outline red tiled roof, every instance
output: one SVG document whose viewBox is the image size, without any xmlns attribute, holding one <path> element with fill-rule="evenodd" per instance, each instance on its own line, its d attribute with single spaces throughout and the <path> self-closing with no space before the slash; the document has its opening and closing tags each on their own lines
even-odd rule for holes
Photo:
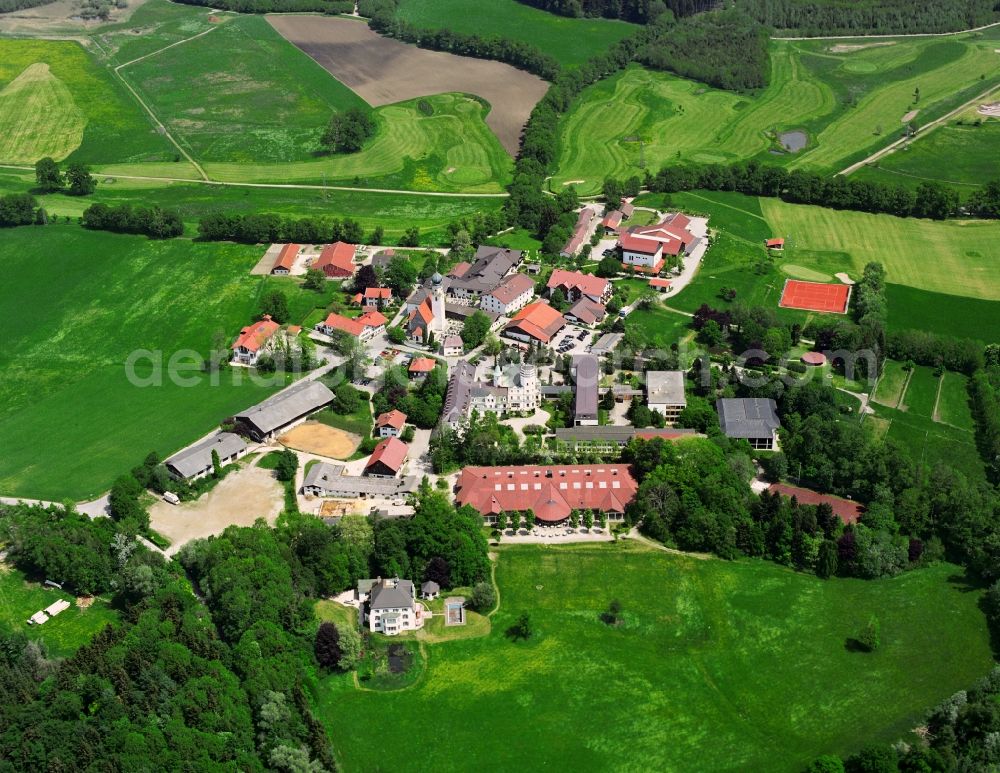
<svg viewBox="0 0 1000 773">
<path fill-rule="evenodd" d="M 353 275 L 356 268 L 353 262 L 356 246 L 338 241 L 323 248 L 319 257 L 312 267 L 321 270 L 329 276 L 339 276 L 344 277 Z"/>
<path fill-rule="evenodd" d="M 556 268 L 552 273 L 547 284 L 548 289 L 563 288 L 567 290 L 573 289 L 595 297 L 600 297 L 606 292 L 610 280 L 590 275 Z"/>
<path fill-rule="evenodd" d="M 606 215 L 601 224 L 606 228 L 610 228 L 615 229 L 619 227 L 622 221 L 623 213 L 618 210 L 613 210 Z"/>
<path fill-rule="evenodd" d="M 534 283 L 529 277 L 523 274 L 514 274 L 505 278 L 498 287 L 489 294 L 496 298 L 499 302 L 505 305 L 510 303 L 524 293 L 533 289 Z"/>
<path fill-rule="evenodd" d="M 300 250 L 300 245 L 290 243 L 283 246 L 273 267 L 272 271 L 279 268 L 283 268 L 290 271 Z"/>
<path fill-rule="evenodd" d="M 556 309 L 542 302 L 536 302 L 527 305 L 519 312 L 515 316 L 505 329 L 517 329 L 543 343 L 547 343 L 565 324 L 563 317 Z"/>
<path fill-rule="evenodd" d="M 356 337 L 361 335 L 366 327 L 377 327 L 386 324 L 386 318 L 380 313 L 376 311 L 370 311 L 364 313 L 356 319 L 351 319 L 335 313 L 331 313 L 324 322 L 325 326 L 342 331 Z"/>
<path fill-rule="evenodd" d="M 362 293 L 358 293 L 352 296 L 352 302 L 357 305 L 361 304 L 364 297 Z"/>
<path fill-rule="evenodd" d="M 766 240 L 766 247 L 769 248 L 779 247 L 783 247 L 784 243 L 784 238 L 773 238 Z"/>
<path fill-rule="evenodd" d="M 408 369 L 410 373 L 428 373 L 432 371 L 436 365 L 436 361 L 430 358 L 417 357 L 412 360 Z"/>
<path fill-rule="evenodd" d="M 626 272 L 634 272 L 654 275 L 659 273 L 667 262 L 663 257 L 651 267 L 642 265 L 626 263 L 622 263 L 622 270 Z"/>
<path fill-rule="evenodd" d="M 654 277 L 649 280 L 649 285 L 653 287 L 669 287 L 671 283 L 671 279 L 660 278 Z"/>
<path fill-rule="evenodd" d="M 691 222 L 688 217 L 680 213 L 674 213 L 655 225 L 644 226 L 633 226 L 619 236 L 619 245 L 627 251 L 653 255 L 657 252 L 656 243 L 662 243 L 664 252 L 674 256 L 680 254 L 681 249 L 691 244 L 696 237 L 687 229 Z"/>
<path fill-rule="evenodd" d="M 383 440 L 377 444 L 365 468 L 367 470 L 379 462 L 398 473 L 406 459 L 408 446 L 397 438 L 391 437 Z"/>
<path fill-rule="evenodd" d="M 384 426 L 389 426 L 401 431 L 406 421 L 407 415 L 398 410 L 392 410 L 378 416 L 375 427 L 380 428 Z"/>
<path fill-rule="evenodd" d="M 506 512 L 532 510 L 539 521 L 551 523 L 561 521 L 568 517 L 572 509 L 593 509 L 608 512 L 622 512 L 635 495 L 637 484 L 627 465 L 613 464 L 609 465 L 579 465 L 492 467 L 467 467 L 462 471 L 457 484 L 456 502 L 461 505 L 468 504 L 484 515 Z"/>
<path fill-rule="evenodd" d="M 822 494 L 806 488 L 779 483 L 770 485 L 769 491 L 789 498 L 795 496 L 799 504 L 810 505 L 817 505 L 823 503 L 830 505 L 836 515 L 846 524 L 857 523 L 865 509 L 860 503 L 833 495 Z"/>
<path fill-rule="evenodd" d="M 364 296 L 367 299 L 391 299 L 392 295 L 391 289 L 386 287 L 369 287 L 365 289 Z"/>
<path fill-rule="evenodd" d="M 821 366 L 825 364 L 827 360 L 826 356 L 822 352 L 810 351 L 801 355 L 801 359 L 802 363 L 812 366 Z"/>
<path fill-rule="evenodd" d="M 363 312 L 356 320 L 367 327 L 378 327 L 387 324 L 388 320 L 383 314 L 375 310 Z"/>
<path fill-rule="evenodd" d="M 269 315 L 265 315 L 261 320 L 243 328 L 232 347 L 234 350 L 241 347 L 255 353 L 279 329 L 278 323 L 274 322 Z"/>
<path fill-rule="evenodd" d="M 663 247 L 662 243 L 657 240 L 636 237 L 631 229 L 624 232 L 619 235 L 618 244 L 624 251 L 650 255 L 656 255 Z"/>
<path fill-rule="evenodd" d="M 289 335 L 297 335 L 302 331 L 302 327 L 298 325 L 290 325 L 285 329 Z"/>
<path fill-rule="evenodd" d="M 448 275 L 454 278 L 463 278 L 465 275 L 471 267 L 470 263 L 464 261 L 455 265 L 448 273 Z"/>
</svg>

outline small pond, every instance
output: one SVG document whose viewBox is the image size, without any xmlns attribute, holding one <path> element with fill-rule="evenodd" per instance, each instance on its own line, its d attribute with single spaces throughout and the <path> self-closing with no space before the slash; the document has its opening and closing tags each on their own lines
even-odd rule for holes
<svg viewBox="0 0 1000 773">
<path fill-rule="evenodd" d="M 388 647 L 387 656 L 389 669 L 390 673 L 397 674 L 405 673 L 411 666 L 413 659 L 413 654 L 407 646 L 402 644 L 393 644 Z"/>
<path fill-rule="evenodd" d="M 808 134 L 804 131 L 796 130 L 782 133 L 778 135 L 778 139 L 782 147 L 789 152 L 796 152 L 804 148 L 807 144 L 808 140 Z"/>
</svg>

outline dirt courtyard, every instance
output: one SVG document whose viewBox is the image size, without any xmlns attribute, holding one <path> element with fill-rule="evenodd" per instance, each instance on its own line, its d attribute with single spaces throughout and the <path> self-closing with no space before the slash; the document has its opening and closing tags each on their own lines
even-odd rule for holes
<svg viewBox="0 0 1000 773">
<path fill-rule="evenodd" d="M 376 107 L 414 98 L 448 92 L 459 92 L 477 95 L 488 101 L 492 108 L 485 121 L 510 155 L 516 154 L 521 131 L 532 109 L 545 93 L 547 85 L 542 79 L 506 64 L 429 50 L 378 35 L 362 22 L 349 19 L 298 15 L 266 16 L 272 27 L 370 104 Z"/>
<path fill-rule="evenodd" d="M 250 466 L 229 474 L 210 492 L 194 502 L 185 502 L 175 506 L 161 500 L 152 506 L 150 514 L 152 528 L 169 539 L 171 544 L 166 553 L 173 556 L 186 542 L 220 533 L 229 525 L 251 526 L 258 517 L 263 517 L 272 525 L 285 504 L 283 490 L 272 471 Z"/>
<path fill-rule="evenodd" d="M 322 456 L 337 459 L 348 459 L 361 443 L 361 438 L 354 434 L 318 422 L 308 421 L 295 427 L 278 439 L 281 444 L 289 448 Z"/>
</svg>

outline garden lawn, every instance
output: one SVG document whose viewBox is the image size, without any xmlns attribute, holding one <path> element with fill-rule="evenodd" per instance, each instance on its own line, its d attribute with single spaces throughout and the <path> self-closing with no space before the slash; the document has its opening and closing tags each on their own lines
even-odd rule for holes
<svg viewBox="0 0 1000 773">
<path fill-rule="evenodd" d="M 644 335 L 647 342 L 654 345 L 665 348 L 694 336 L 690 326 L 690 318 L 654 303 L 648 310 L 637 309 L 626 317 L 626 326 L 638 328 Z"/>
<path fill-rule="evenodd" d="M 527 43 L 554 57 L 563 65 L 578 65 L 640 29 L 638 25 L 615 20 L 565 17 L 546 12 L 513 0 L 491 0 L 487 3 L 476 0 L 401 0 L 397 14 L 401 20 L 425 29 L 447 29 L 453 32 L 487 37 L 496 36 Z"/>
<path fill-rule="evenodd" d="M 228 244 L 201 244 L 183 240 L 160 242 L 60 225 L 6 229 L 3 236 L 8 274 L 0 300 L 0 315 L 5 321 L 5 336 L 0 365 L 5 377 L 0 387 L 0 437 L 4 437 L 4 453 L 0 455 L 0 492 L 4 494 L 56 500 L 89 498 L 106 490 L 116 477 L 154 449 L 164 457 L 196 439 L 222 420 L 266 397 L 280 385 L 251 383 L 244 369 L 222 369 L 215 384 L 193 364 L 172 380 L 166 363 L 179 351 L 205 358 L 213 347 L 226 348 L 241 327 L 254 319 L 262 278 L 248 275 L 260 255 L 260 248 Z M 162 386 L 135 386 L 127 379 L 125 364 L 131 353 L 149 350 L 164 363 Z M 136 373 L 144 377 L 153 375 L 152 365 L 140 357 Z"/>
<path fill-rule="evenodd" d="M 891 422 L 886 436 L 905 446 L 914 458 L 932 466 L 939 464 L 958 470 L 973 480 L 985 480 L 985 473 L 982 461 L 975 444 L 974 435 L 971 430 L 957 428 L 914 413 L 895 410 L 875 405 L 878 416 Z"/>
<path fill-rule="evenodd" d="M 850 753 L 862 743 L 894 740 L 918 723 L 926 709 L 985 674 L 992 662 L 986 623 L 977 606 L 979 595 L 954 578 L 961 571 L 946 563 L 884 581 L 820 580 L 763 562 L 696 560 L 624 543 L 589 547 L 501 547 L 497 572 L 501 604 L 488 637 L 427 646 L 427 673 L 414 687 L 390 694 L 356 690 L 350 676 L 332 676 L 318 684 L 317 703 L 346 771 L 370 769 L 372 745 L 386 716 L 393 716 L 394 737 L 439 739 L 421 746 L 420 768 L 445 771 L 471 768 L 607 770 L 748 770 L 797 771 L 820 753 Z M 845 645 L 874 613 L 881 619 L 882 645 L 873 655 L 853 652 Z M 403 769 L 412 766 L 412 749 L 404 743 L 380 745 L 380 768 Z M 503 634 L 522 611 L 529 613 L 536 633 L 528 642 L 512 643 Z M 621 600 L 625 623 L 612 629 L 598 619 L 613 597 Z"/>
<path fill-rule="evenodd" d="M 874 401 L 888 407 L 895 408 L 900 404 L 906 382 L 911 372 L 903 369 L 903 363 L 892 360 L 886 360 L 873 398 Z"/>
<path fill-rule="evenodd" d="M 914 368 L 901 403 L 900 409 L 919 416 L 929 418 L 933 417 L 933 412 L 939 386 L 939 379 L 934 376 L 932 369 L 926 366 L 919 365 Z"/>
<path fill-rule="evenodd" d="M 971 411 L 967 386 L 967 379 L 964 375 L 945 370 L 937 405 L 935 420 L 969 431 L 973 431 L 975 427 Z"/>
<path fill-rule="evenodd" d="M 27 582 L 22 572 L 0 562 L 0 630 L 5 628 L 25 634 L 29 639 L 43 642 L 49 655 L 53 657 L 69 657 L 82 645 L 86 643 L 107 624 L 117 622 L 118 615 L 103 598 L 96 598 L 90 607 L 82 610 L 76 606 L 74 597 L 57 589 L 44 589 L 38 582 Z M 44 609 L 59 599 L 70 601 L 72 606 L 41 625 L 27 625 L 26 620 L 34 613 Z"/>
<path fill-rule="evenodd" d="M 419 229 L 422 243 L 429 245 L 451 245 L 445 229 L 448 224 L 479 213 L 498 211 L 504 202 L 502 198 L 439 197 L 373 192 L 243 188 L 193 184 L 125 180 L 118 178 L 113 182 L 101 182 L 93 196 L 77 197 L 55 194 L 38 197 L 48 213 L 77 219 L 91 203 L 99 202 L 111 205 L 156 205 L 177 210 L 184 221 L 189 235 L 197 235 L 197 221 L 210 212 L 242 214 L 270 212 L 289 217 L 305 217 L 350 218 L 360 223 L 367 234 L 378 225 L 383 226 L 388 244 L 394 244 L 407 228 L 414 226 Z M 0 169 L 0 193 L 28 192 L 34 185 L 34 174 Z"/>
<path fill-rule="evenodd" d="M 374 424 L 372 415 L 371 404 L 369 400 L 361 400 L 357 409 L 350 414 L 341 414 L 330 409 L 326 409 L 316 414 L 314 418 L 324 424 L 358 435 L 363 439 L 371 437 Z"/>
<path fill-rule="evenodd" d="M 67 41 L 0 39 L 0 163 L 30 164 L 47 154 L 57 159 L 90 163 L 115 162 L 163 162 L 172 158 L 175 152 L 166 139 L 159 135 L 142 109 L 111 73 L 96 62 L 79 43 Z"/>
</svg>

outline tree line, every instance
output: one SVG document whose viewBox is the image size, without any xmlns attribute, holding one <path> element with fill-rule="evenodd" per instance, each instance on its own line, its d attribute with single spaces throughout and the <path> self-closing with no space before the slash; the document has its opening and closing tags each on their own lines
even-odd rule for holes
<svg viewBox="0 0 1000 773">
<path fill-rule="evenodd" d="M 998 20 L 1000 10 L 994 0 L 931 0 L 915 4 L 907 0 L 874 0 L 870 2 L 845 3 L 826 0 L 738 0 L 738 6 L 759 23 L 790 33 L 807 36 L 830 35 L 921 33 L 947 32 L 976 27 Z"/>
<path fill-rule="evenodd" d="M 972 411 L 976 426 L 976 440 L 980 453 L 986 464 L 989 476 L 994 483 L 1000 484 L 1000 350 L 995 344 L 987 348 L 987 366 L 973 374 L 969 382 L 969 392 Z M 998 619 L 1000 619 L 1000 605 L 998 605 Z"/>
<path fill-rule="evenodd" d="M 351 14 L 355 8 L 352 0 L 220 0 L 216 3 L 211 0 L 178 0 L 184 4 L 207 7 L 222 10 L 243 13 L 321 13 L 330 15 L 343 14 Z"/>
<path fill-rule="evenodd" d="M 184 227 L 179 213 L 175 210 L 163 209 L 156 205 L 149 207 L 138 206 L 134 208 L 128 204 L 113 206 L 97 203 L 84 210 L 80 222 L 84 228 L 130 234 L 142 234 L 155 239 L 172 238 L 183 235 Z"/>
<path fill-rule="evenodd" d="M 713 9 L 718 4 L 713 0 L 517 0 L 523 3 L 549 12 L 568 17 L 598 17 L 623 20 L 635 23 L 644 24 L 654 20 L 668 10 L 678 17 Z"/>
<path fill-rule="evenodd" d="M 355 244 L 362 243 L 364 239 L 363 227 L 358 222 L 350 218 L 343 219 L 315 217 L 293 218 L 272 213 L 244 214 L 222 212 L 214 212 L 201 217 L 198 226 L 199 239 L 206 241 L 231 241 L 252 244 L 285 242 L 296 243 L 323 243 L 339 241 Z M 380 237 L 385 234 L 377 227 Z"/>
<path fill-rule="evenodd" d="M 0 227 L 12 227 L 35 224 L 44 224 L 46 220 L 45 211 L 40 207 L 37 199 L 29 194 L 6 194 L 0 196 Z"/>
<path fill-rule="evenodd" d="M 749 195 L 776 197 L 790 203 L 809 204 L 838 209 L 890 214 L 901 217 L 945 219 L 959 210 L 958 194 L 934 181 L 921 182 L 914 192 L 904 187 L 840 176 L 826 177 L 815 172 L 780 167 L 751 161 L 737 164 L 678 164 L 665 166 L 646 181 L 650 190 L 667 193 L 689 190 L 737 191 Z M 971 195 L 970 200 L 977 202 L 977 213 L 987 217 L 991 216 L 991 195 L 1000 196 L 1000 187 L 992 183 Z"/>
</svg>

